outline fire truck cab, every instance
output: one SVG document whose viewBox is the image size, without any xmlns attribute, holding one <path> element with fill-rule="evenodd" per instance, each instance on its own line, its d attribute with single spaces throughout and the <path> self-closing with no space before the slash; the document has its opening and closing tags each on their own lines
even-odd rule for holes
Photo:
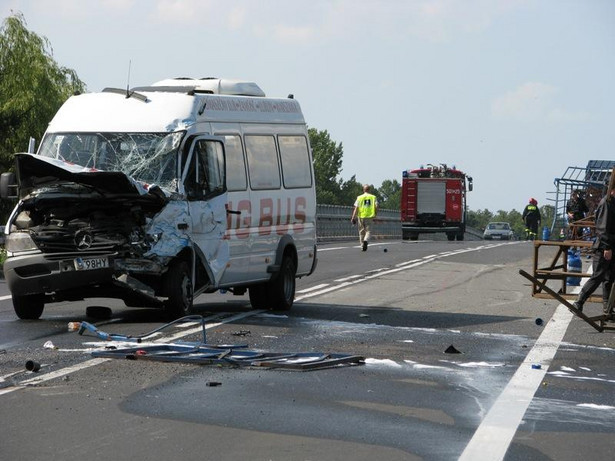
<svg viewBox="0 0 615 461">
<path fill-rule="evenodd" d="M 454 167 L 450 168 L 445 164 L 436 166 L 430 164 L 425 167 L 403 171 L 402 178 L 401 219 L 403 240 L 417 240 L 420 233 L 446 233 L 448 240 L 463 240 L 466 226 L 466 192 L 472 190 L 472 178 Z"/>
</svg>

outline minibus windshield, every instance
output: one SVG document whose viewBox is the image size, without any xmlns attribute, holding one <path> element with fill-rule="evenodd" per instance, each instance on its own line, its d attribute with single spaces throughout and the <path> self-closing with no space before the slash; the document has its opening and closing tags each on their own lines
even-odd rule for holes
<svg viewBox="0 0 615 461">
<path fill-rule="evenodd" d="M 96 171 L 112 171 L 121 172 L 138 181 L 151 185 L 155 185 L 173 192 L 177 190 L 177 151 L 185 132 L 163 133 L 55 133 L 47 134 L 42 143 L 38 153 L 43 156 L 61 160 L 73 164 Z"/>
</svg>

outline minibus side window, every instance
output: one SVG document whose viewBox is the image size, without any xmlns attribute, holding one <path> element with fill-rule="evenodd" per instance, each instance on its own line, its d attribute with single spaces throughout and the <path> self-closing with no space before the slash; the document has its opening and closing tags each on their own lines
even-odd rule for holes
<svg viewBox="0 0 615 461">
<path fill-rule="evenodd" d="M 225 135 L 226 172 L 227 180 L 227 189 L 230 191 L 241 191 L 247 189 L 247 181 L 245 167 L 245 162 L 242 144 L 240 136 L 236 135 Z"/>
<path fill-rule="evenodd" d="M 279 189 L 281 185 L 278 158 L 274 137 L 269 135 L 245 135 L 245 141 L 251 187 L 255 190 L 272 189 Z"/>
<path fill-rule="evenodd" d="M 311 187 L 312 183 L 310 157 L 306 138 L 303 136 L 278 136 L 284 184 L 285 188 L 300 188 Z"/>
</svg>

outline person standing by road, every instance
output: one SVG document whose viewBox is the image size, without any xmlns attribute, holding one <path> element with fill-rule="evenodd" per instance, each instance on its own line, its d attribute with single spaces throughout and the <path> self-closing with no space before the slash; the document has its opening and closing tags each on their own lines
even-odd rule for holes
<svg viewBox="0 0 615 461">
<path fill-rule="evenodd" d="M 580 227 L 574 225 L 574 223 L 585 218 L 586 214 L 589 210 L 580 190 L 574 189 L 566 207 L 567 216 L 570 228 L 570 238 L 575 240 L 581 237 L 582 231 Z"/>
<path fill-rule="evenodd" d="M 615 259 L 612 254 L 615 247 L 615 187 L 611 187 L 609 192 L 602 199 L 599 203 L 595 213 L 595 221 L 596 239 L 592 246 L 593 253 L 592 258 L 592 266 L 593 272 L 590 278 L 585 282 L 577 299 L 572 305 L 582 312 L 583 305 L 598 287 L 601 283 L 603 286 L 603 291 L 602 295 L 603 303 L 603 311 L 605 315 L 610 316 L 614 313 L 608 309 L 608 303 L 611 290 L 615 277 Z"/>
<path fill-rule="evenodd" d="M 523 213 L 522 218 L 525 224 L 526 240 L 530 239 L 533 240 L 537 238 L 538 228 L 541 222 L 541 216 L 540 212 L 538 208 L 538 203 L 535 198 L 531 198 L 528 204 L 525 208 Z"/>
<path fill-rule="evenodd" d="M 371 226 L 373 221 L 377 214 L 378 208 L 378 203 L 376 197 L 372 194 L 369 193 L 370 186 L 366 184 L 363 187 L 363 194 L 358 196 L 355 201 L 351 219 L 351 223 L 356 224 L 358 216 L 359 232 L 359 238 L 362 251 L 366 251 L 371 235 Z"/>
</svg>

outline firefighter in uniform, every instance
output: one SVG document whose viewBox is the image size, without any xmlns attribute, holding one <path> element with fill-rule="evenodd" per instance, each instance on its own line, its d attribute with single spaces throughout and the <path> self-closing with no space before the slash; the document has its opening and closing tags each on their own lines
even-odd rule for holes
<svg viewBox="0 0 615 461">
<path fill-rule="evenodd" d="M 369 185 L 363 185 L 363 194 L 358 196 L 355 202 L 351 218 L 351 223 L 356 224 L 356 219 L 358 216 L 359 232 L 359 238 L 362 251 L 366 251 L 371 234 L 371 226 L 373 221 L 377 214 L 378 206 L 377 200 L 375 196 L 369 193 Z"/>
<path fill-rule="evenodd" d="M 603 298 L 603 311 L 605 315 L 612 316 L 613 312 L 609 308 L 608 303 L 612 286 L 615 280 L 615 259 L 613 253 L 615 246 L 615 186 L 599 203 L 595 213 L 595 221 L 596 239 L 592 246 L 593 253 L 592 258 L 592 266 L 593 272 L 591 276 L 585 283 L 576 301 L 572 304 L 582 312 L 584 303 L 602 283 L 603 287 L 602 300 Z"/>
<path fill-rule="evenodd" d="M 525 224 L 526 240 L 530 239 L 533 240 L 537 237 L 538 229 L 541 222 L 541 216 L 540 212 L 538 208 L 538 204 L 537 199 L 531 198 L 528 204 L 525 208 L 523 213 L 522 218 Z"/>
</svg>

